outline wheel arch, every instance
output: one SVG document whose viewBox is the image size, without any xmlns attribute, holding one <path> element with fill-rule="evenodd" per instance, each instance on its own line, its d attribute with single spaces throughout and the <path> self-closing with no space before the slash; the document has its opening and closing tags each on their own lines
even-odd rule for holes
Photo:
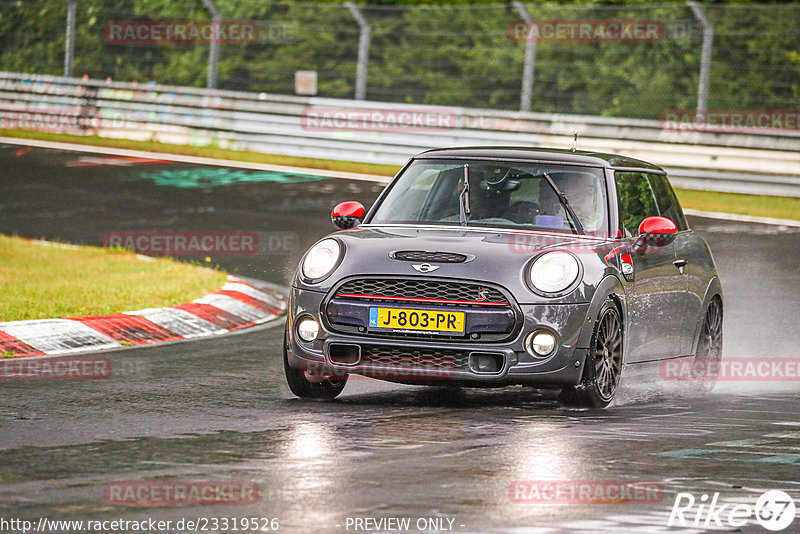
<svg viewBox="0 0 800 534">
<path fill-rule="evenodd" d="M 696 353 L 700 333 L 707 309 L 711 301 L 715 296 L 719 296 L 721 308 L 723 313 L 722 316 L 724 322 L 724 300 L 721 283 L 718 276 L 714 275 L 710 281 L 706 289 L 701 307 L 701 311 L 696 320 L 691 350 L 691 355 Z"/>
<path fill-rule="evenodd" d="M 622 322 L 623 336 L 623 362 L 624 364 L 627 348 L 627 305 L 624 288 L 621 280 L 611 273 L 603 278 L 595 291 L 586 314 L 586 319 L 580 333 L 578 340 L 577 347 L 582 348 L 588 348 L 590 344 L 591 338 L 598 314 L 603 304 L 610 298 L 617 306 L 619 310 Z"/>
</svg>

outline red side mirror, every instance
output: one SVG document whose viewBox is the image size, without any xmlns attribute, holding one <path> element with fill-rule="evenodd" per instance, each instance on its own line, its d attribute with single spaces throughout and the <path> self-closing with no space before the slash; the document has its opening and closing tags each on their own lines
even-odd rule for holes
<svg viewBox="0 0 800 534">
<path fill-rule="evenodd" d="M 652 216 L 644 219 L 639 226 L 639 236 L 634 243 L 632 249 L 636 254 L 644 254 L 648 247 L 663 247 L 669 245 L 676 237 L 678 230 L 676 224 L 668 218 L 660 216 Z"/>
<path fill-rule="evenodd" d="M 335 206 L 332 211 L 331 218 L 332 222 L 339 228 L 344 229 L 354 228 L 360 224 L 365 214 L 365 209 L 363 205 L 356 201 L 345 201 Z"/>
<path fill-rule="evenodd" d="M 660 216 L 652 216 L 644 219 L 639 226 L 639 233 L 660 234 L 677 234 L 678 230 L 676 224 L 668 218 Z"/>
</svg>

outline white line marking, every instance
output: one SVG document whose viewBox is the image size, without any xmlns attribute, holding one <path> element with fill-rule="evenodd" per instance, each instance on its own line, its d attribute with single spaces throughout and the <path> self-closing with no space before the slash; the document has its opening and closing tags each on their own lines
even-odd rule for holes
<svg viewBox="0 0 800 534">
<path fill-rule="evenodd" d="M 30 242 L 37 245 L 46 246 L 56 248 L 66 249 L 71 250 L 79 250 L 80 248 L 79 246 L 70 244 L 54 242 L 42 240 L 31 240 Z"/>
<path fill-rule="evenodd" d="M 800 220 L 781 219 L 746 215 L 706 211 L 690 209 L 683 209 L 685 215 L 743 222 L 747 222 L 794 227 L 800 227 Z"/>
<path fill-rule="evenodd" d="M 249 162 L 154 152 L 67 143 L 17 138 L 0 137 L 0 143 L 63 150 L 143 158 L 160 159 L 176 162 L 259 170 L 313 175 L 334 178 L 340 178 L 385 183 L 390 181 L 391 177 L 385 176 L 338 171 Z"/>
<path fill-rule="evenodd" d="M 176 162 L 249 169 L 306 174 L 335 178 L 341 178 L 374 182 L 386 184 L 393 178 L 386 176 L 338 171 L 248 162 L 154 152 L 47 141 L 17 138 L 0 137 L 0 143 L 82 152 L 95 153 L 142 158 L 160 159 Z M 763 217 L 688 209 L 683 209 L 686 215 L 719 219 L 796 227 L 800 227 L 800 221 L 796 220 Z"/>
</svg>

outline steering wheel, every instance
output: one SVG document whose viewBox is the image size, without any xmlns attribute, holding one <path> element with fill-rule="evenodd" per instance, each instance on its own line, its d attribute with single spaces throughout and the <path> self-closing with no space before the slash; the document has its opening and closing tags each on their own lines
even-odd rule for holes
<svg viewBox="0 0 800 534">
<path fill-rule="evenodd" d="M 531 224 L 535 221 L 535 216 L 540 214 L 540 208 L 537 203 L 526 201 L 520 201 L 515 203 L 501 216 L 518 224 Z"/>
</svg>

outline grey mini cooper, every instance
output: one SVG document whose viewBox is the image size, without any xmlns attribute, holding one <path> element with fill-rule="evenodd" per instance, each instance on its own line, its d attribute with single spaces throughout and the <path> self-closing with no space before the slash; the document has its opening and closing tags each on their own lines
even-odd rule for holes
<svg viewBox="0 0 800 534">
<path fill-rule="evenodd" d="M 721 357 L 723 300 L 720 281 L 707 243 L 689 228 L 663 168 L 637 160 L 610 154 L 510 147 L 480 147 L 430 150 L 411 159 L 385 189 L 368 212 L 356 201 L 337 204 L 331 218 L 341 230 L 314 244 L 302 258 L 291 292 L 284 347 L 284 368 L 291 391 L 299 397 L 332 399 L 342 391 L 350 375 L 362 375 L 399 383 L 480 387 L 520 385 L 559 390 L 563 404 L 603 408 L 612 401 L 622 373 L 644 363 L 674 360 L 694 365 L 717 363 Z"/>
</svg>

